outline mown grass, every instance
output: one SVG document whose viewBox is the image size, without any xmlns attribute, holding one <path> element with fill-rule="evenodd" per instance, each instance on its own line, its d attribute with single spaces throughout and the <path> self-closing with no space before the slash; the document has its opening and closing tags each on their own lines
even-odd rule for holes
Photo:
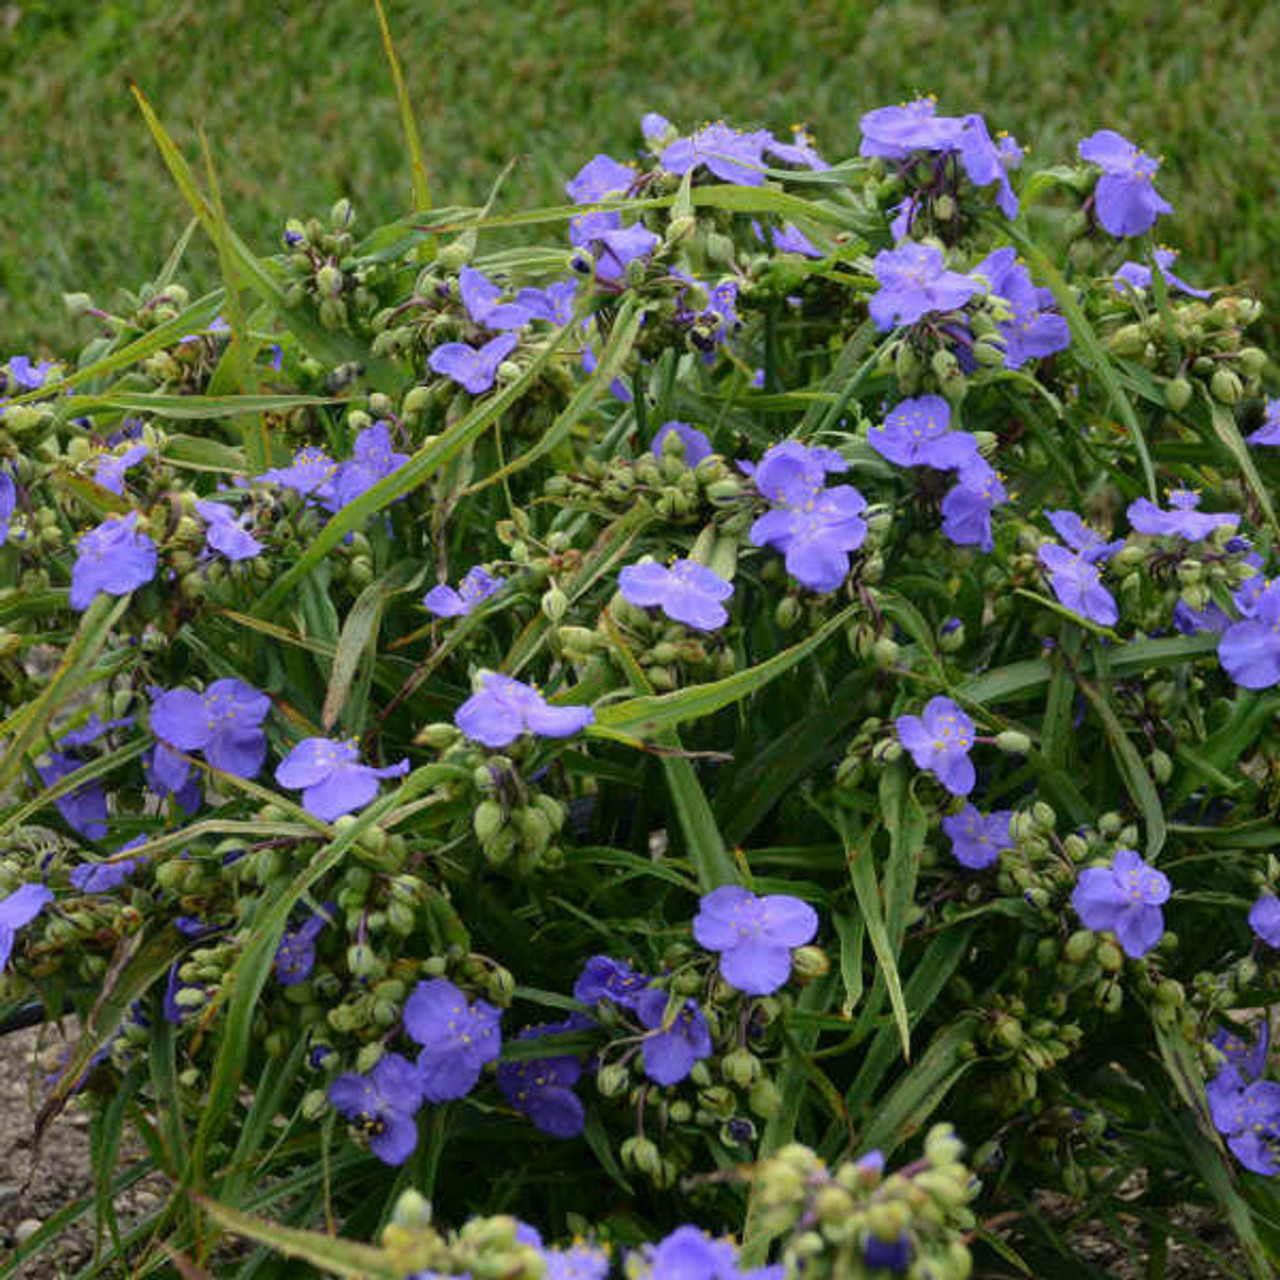
<svg viewBox="0 0 1280 1280">
<path fill-rule="evenodd" d="M 509 157 L 520 157 L 507 199 L 559 203 L 562 178 L 599 149 L 622 155 L 636 145 L 638 116 L 653 109 L 689 125 L 714 117 L 781 128 L 804 121 L 831 159 L 856 149 L 858 116 L 873 106 L 932 90 L 948 113 L 975 109 L 1033 146 L 1032 161 L 1068 159 L 1078 138 L 1098 127 L 1113 126 L 1167 160 L 1160 185 L 1177 210 L 1158 228 L 1162 239 L 1183 248 L 1185 273 L 1198 283 L 1247 280 L 1274 304 L 1280 294 L 1280 6 L 1207 0 L 1171 8 L 1127 0 L 1097 5 L 919 4 L 819 0 L 713 5 L 677 0 L 525 0 L 447 6 L 441 0 L 386 0 L 418 114 L 437 203 L 474 203 Z M 198 125 L 211 137 L 233 223 L 260 250 L 274 246 L 285 216 L 325 211 L 339 194 L 353 198 L 366 226 L 404 211 L 410 199 L 395 104 L 370 0 L 6 0 L 0 17 L 0 353 L 69 346 L 59 294 L 85 288 L 103 299 L 150 276 L 186 219 L 126 89 L 135 79 L 193 157 Z M 188 264 L 197 285 L 217 280 L 215 255 L 198 245 Z"/>
</svg>

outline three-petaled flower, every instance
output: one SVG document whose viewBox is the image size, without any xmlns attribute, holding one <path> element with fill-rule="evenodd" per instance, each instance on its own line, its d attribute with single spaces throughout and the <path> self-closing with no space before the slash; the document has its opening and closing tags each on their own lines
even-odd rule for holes
<svg viewBox="0 0 1280 1280">
<path fill-rule="evenodd" d="M 417 1127 L 413 1117 L 421 1106 L 424 1095 L 422 1078 L 413 1065 L 401 1055 L 391 1053 L 383 1056 L 367 1076 L 354 1073 L 343 1073 L 329 1085 L 328 1096 L 330 1103 L 368 1139 L 370 1148 L 379 1159 L 390 1165 L 400 1165 L 412 1154 L 417 1142 Z"/>
<path fill-rule="evenodd" d="M 733 586 L 710 569 L 690 559 L 678 559 L 669 567 L 650 561 L 624 567 L 618 575 L 618 586 L 624 599 L 639 608 L 659 607 L 668 618 L 699 630 L 708 631 L 722 626 L 729 617 L 722 603 L 733 594 Z"/>
<path fill-rule="evenodd" d="M 751 995 L 768 995 L 780 989 L 790 977 L 792 950 L 810 942 L 818 930 L 818 916 L 811 906 L 794 896 L 777 894 L 760 897 L 739 886 L 723 886 L 700 898 L 699 912 L 692 921 L 693 936 L 704 949 L 720 952 L 719 969 L 721 976 L 736 989 Z"/>
<path fill-rule="evenodd" d="M 975 870 L 987 868 L 998 860 L 1000 852 L 1011 847 L 1009 825 L 1012 814 L 1009 810 L 996 811 L 985 817 L 974 805 L 969 804 L 959 813 L 943 817 L 941 824 L 944 831 L 951 839 L 953 856 L 965 867 Z"/>
<path fill-rule="evenodd" d="M 873 258 L 872 269 L 880 287 L 869 302 L 869 313 L 877 328 L 885 332 L 897 326 L 914 324 L 929 314 L 951 311 L 961 307 L 981 291 L 981 285 L 968 276 L 946 269 L 943 253 L 939 248 L 912 242 L 894 250 L 882 250 Z"/>
<path fill-rule="evenodd" d="M 463 578 L 456 589 L 446 584 L 439 584 L 426 593 L 423 602 L 424 607 L 437 617 L 448 618 L 468 615 L 482 602 L 500 590 L 505 583 L 505 579 L 492 575 L 482 566 L 474 566 Z"/>
<path fill-rule="evenodd" d="M 1154 189 L 1153 180 L 1160 163 L 1139 150 L 1135 145 L 1114 130 L 1103 129 L 1080 141 L 1078 148 L 1080 158 L 1103 169 L 1095 190 L 1094 200 L 1098 221 L 1109 234 L 1118 237 L 1139 235 L 1149 230 L 1160 215 L 1172 212 L 1172 206 Z"/>
<path fill-rule="evenodd" d="M 153 733 L 166 746 L 182 753 L 201 749 L 212 767 L 247 779 L 258 775 L 266 756 L 266 739 L 260 726 L 272 707 L 269 697 L 236 678 L 225 678 L 214 682 L 203 694 L 182 688 L 160 693 L 152 704 L 150 722 Z M 183 761 L 167 761 L 163 779 L 170 790 L 179 790 L 186 779 L 187 767 Z"/>
<path fill-rule="evenodd" d="M 1219 662 L 1235 684 L 1248 689 L 1270 688 L 1280 682 L 1280 580 L 1268 582 L 1261 580 L 1261 589 L 1247 595 L 1238 591 L 1235 602 L 1247 616 L 1228 626 L 1222 634 L 1218 649 Z"/>
<path fill-rule="evenodd" d="M 1113 931 L 1126 954 L 1133 958 L 1140 958 L 1158 944 L 1164 929 L 1161 905 L 1170 897 L 1171 885 L 1166 876 L 1146 863 L 1134 850 L 1118 849 L 1110 867 L 1093 867 L 1082 871 L 1072 895 L 1072 905 L 1085 926 L 1094 931 Z"/>
<path fill-rule="evenodd" d="M 698 1003 L 692 997 L 678 1005 L 668 1022 L 667 1016 L 669 997 L 665 990 L 655 987 L 647 989 L 637 1000 L 634 1007 L 640 1022 L 649 1032 L 642 1041 L 642 1059 L 646 1075 L 657 1083 L 667 1085 L 678 1083 L 687 1076 L 696 1061 L 710 1056 L 713 1046 L 709 1027 Z"/>
<path fill-rule="evenodd" d="M 302 805 L 314 817 L 330 822 L 366 804 L 377 795 L 379 779 L 402 776 L 410 770 L 407 759 L 381 769 L 358 763 L 359 749 L 354 740 L 336 742 L 326 738 L 302 739 L 276 768 L 274 779 L 284 787 L 303 790 Z"/>
<path fill-rule="evenodd" d="M 482 671 L 478 677 L 478 690 L 455 712 L 454 723 L 466 736 L 492 748 L 507 746 L 526 731 L 549 737 L 565 737 L 573 735 L 594 721 L 594 712 L 590 706 L 551 707 L 538 690 L 515 679 L 492 671 Z"/>
<path fill-rule="evenodd" d="M 225 504 L 198 499 L 195 504 L 196 512 L 206 524 L 206 546 L 212 551 L 220 553 L 233 563 L 256 557 L 263 550 L 263 545 L 243 527 L 242 521 Z"/>
<path fill-rule="evenodd" d="M 449 342 L 436 347 L 430 354 L 428 364 L 434 372 L 446 376 L 472 394 L 480 394 L 492 388 L 496 379 L 498 368 L 515 349 L 519 341 L 515 333 L 501 333 L 478 349 L 463 342 Z"/>
<path fill-rule="evenodd" d="M 1197 511 L 1201 496 L 1193 490 L 1179 489 L 1168 492 L 1169 511 L 1164 511 L 1148 499 L 1141 497 L 1130 504 L 1127 513 L 1130 524 L 1139 533 L 1157 536 L 1177 536 L 1192 542 L 1208 538 L 1217 527 L 1234 528 L 1240 524 L 1240 515 L 1232 513 L 1209 513 Z"/>
<path fill-rule="evenodd" d="M 584 1128 L 585 1112 L 581 1101 L 573 1089 L 581 1077 L 582 1067 L 578 1057 L 571 1054 L 555 1054 L 545 1057 L 519 1060 L 500 1064 L 497 1071 L 497 1084 L 509 1103 L 529 1118 L 539 1130 L 564 1140 L 576 1136 Z M 537 1025 L 523 1029 L 516 1039 L 525 1040 L 581 1029 L 593 1025 L 588 1018 L 575 1014 L 561 1023 Z"/>
<path fill-rule="evenodd" d="M 150 538 L 136 530 L 138 512 L 132 511 L 123 517 L 111 516 L 81 538 L 72 570 L 69 603 L 74 610 L 86 610 L 100 593 L 121 597 L 152 580 L 157 564 L 157 548 Z"/>
<path fill-rule="evenodd" d="M 974 745 L 975 731 L 973 722 L 954 701 L 944 696 L 935 696 L 925 706 L 923 716 L 905 715 L 897 718 L 895 725 L 899 741 L 910 753 L 917 767 L 932 772 L 950 793 L 961 796 L 968 795 L 973 789 L 976 779 L 975 768 L 968 755 Z"/>
<path fill-rule="evenodd" d="M 497 1058 L 501 1048 L 501 1010 L 482 1000 L 469 1004 L 462 991 L 447 979 L 440 978 L 418 983 L 405 1004 L 403 1020 L 406 1033 L 422 1047 L 417 1060 L 425 1098 L 434 1103 L 461 1098 L 474 1088 L 485 1065 Z"/>
</svg>

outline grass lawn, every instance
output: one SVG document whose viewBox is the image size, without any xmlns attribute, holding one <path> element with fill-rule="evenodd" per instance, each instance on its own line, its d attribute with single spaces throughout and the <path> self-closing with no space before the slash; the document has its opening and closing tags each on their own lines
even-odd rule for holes
<svg viewBox="0 0 1280 1280">
<path fill-rule="evenodd" d="M 720 115 L 740 125 L 806 123 L 830 160 L 855 151 L 862 111 L 931 90 L 947 114 L 976 109 L 1032 146 L 1031 163 L 1068 159 L 1081 135 L 1112 126 L 1166 161 L 1159 185 L 1176 209 L 1158 230 L 1185 254 L 1179 270 L 1196 284 L 1248 281 L 1271 303 L 1280 291 L 1280 5 L 1209 0 L 1170 7 L 1124 0 L 1089 5 L 861 3 L 856 0 L 800 0 L 714 5 L 675 0 L 446 4 L 441 0 L 386 0 L 418 115 L 437 203 L 476 203 L 507 158 L 522 159 L 507 188 L 507 203 L 559 203 L 563 178 L 599 149 L 623 156 L 636 145 L 638 116 L 654 109 L 689 127 Z M 197 126 L 210 135 L 232 224 L 261 252 L 274 248 L 285 217 L 322 212 L 341 194 L 353 198 L 365 227 L 403 212 L 410 200 L 396 107 L 370 2 L 353 0 L 4 0 L 0 5 L 0 143 L 0 354 L 66 348 L 60 293 L 84 288 L 101 299 L 151 276 L 187 219 L 126 88 L 135 79 L 192 159 L 198 158 Z M 188 262 L 196 286 L 218 280 L 214 255 L 200 244 Z"/>
</svg>

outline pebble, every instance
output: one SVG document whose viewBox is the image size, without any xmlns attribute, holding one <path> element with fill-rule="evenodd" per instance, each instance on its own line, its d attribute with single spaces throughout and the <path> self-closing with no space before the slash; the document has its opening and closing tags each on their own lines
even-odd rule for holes
<svg viewBox="0 0 1280 1280">
<path fill-rule="evenodd" d="M 14 1231 L 14 1237 L 17 1244 L 21 1245 L 27 1241 L 40 1230 L 43 1224 L 41 1220 L 36 1218 L 27 1218 L 18 1223 Z"/>
</svg>

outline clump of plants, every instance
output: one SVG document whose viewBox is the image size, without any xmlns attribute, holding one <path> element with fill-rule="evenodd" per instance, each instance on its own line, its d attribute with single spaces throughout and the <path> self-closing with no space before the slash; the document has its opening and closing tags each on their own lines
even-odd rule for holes
<svg viewBox="0 0 1280 1280">
<path fill-rule="evenodd" d="M 36 1000 L 50 1024 L 41 1128 L 68 1104 L 91 1111 L 97 1195 L 50 1222 L 0 1269 L 11 1276 L 85 1211 L 99 1215 L 99 1271 L 164 1274 L 174 1253 L 228 1275 L 685 1277 L 1066 1274 L 1072 1225 L 1126 1211 L 1157 1267 L 1178 1205 L 1211 1204 L 1234 1231 L 1245 1273 L 1273 1274 L 1280 1086 L 1269 1078 L 1269 1008 L 1280 986 L 1277 791 L 1280 586 L 1272 583 L 1280 406 L 1250 331 L 1262 305 L 1153 239 L 1168 204 L 1154 159 L 1108 128 L 1045 169 L 978 115 L 945 116 L 927 99 L 868 111 L 851 139 L 644 118 L 633 154 L 582 158 L 555 209 L 432 208 L 412 136 L 414 211 L 366 233 L 351 202 L 285 221 L 277 253 L 259 257 L 233 233 L 211 161 L 198 177 L 142 101 L 165 161 L 223 259 L 225 288 L 194 301 L 179 282 L 183 241 L 158 277 L 112 305 L 68 297 L 83 345 L 62 363 L 11 355 L 0 371 L 1 991 L 10 1018 Z M 112 1196 L 157 1171 L 173 1194 L 142 1222 L 119 1223 Z M 544 232 L 537 246 L 503 239 L 516 226 Z"/>
</svg>

